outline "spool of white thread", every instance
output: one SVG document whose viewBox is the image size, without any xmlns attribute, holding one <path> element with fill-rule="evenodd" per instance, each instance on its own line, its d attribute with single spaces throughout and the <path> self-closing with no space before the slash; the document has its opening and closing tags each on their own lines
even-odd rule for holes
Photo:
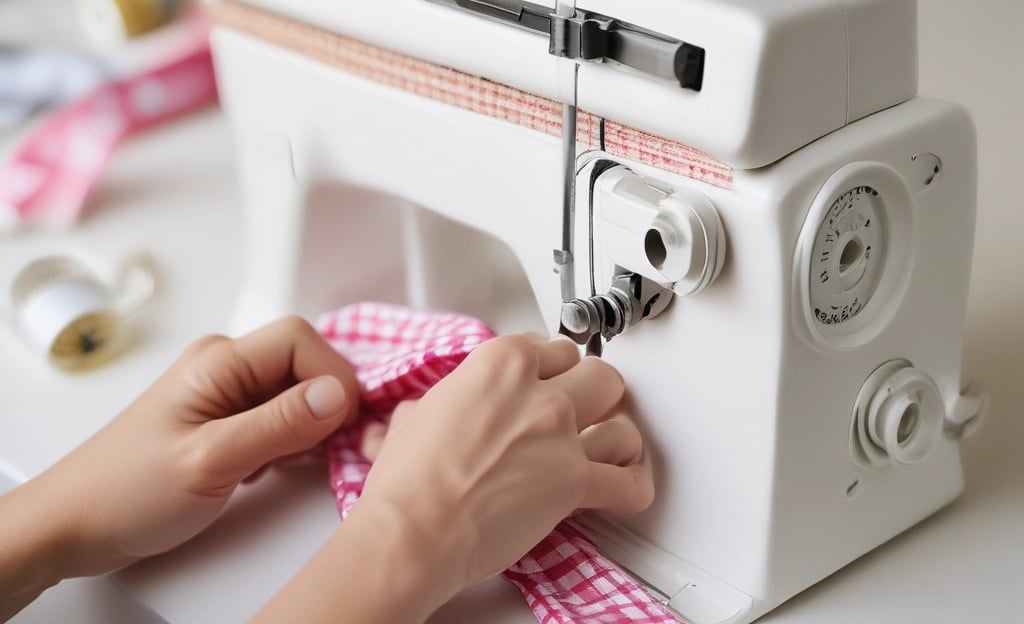
<svg viewBox="0 0 1024 624">
<path fill-rule="evenodd" d="M 171 22 L 181 14 L 185 7 L 192 0 L 75 0 L 84 32 L 91 41 L 102 47 L 111 47 L 122 43 L 127 40 L 154 30 Z"/>
<path fill-rule="evenodd" d="M 63 368 L 77 368 L 94 363 L 113 354 L 120 343 L 123 321 L 140 309 L 152 296 L 155 284 L 151 264 L 147 256 L 137 256 L 123 263 L 117 286 L 111 287 L 102 281 L 83 263 L 73 258 L 62 256 L 52 256 L 37 260 L 24 268 L 15 279 L 11 291 L 11 301 L 17 328 L 30 346 L 46 355 L 53 363 Z"/>
</svg>

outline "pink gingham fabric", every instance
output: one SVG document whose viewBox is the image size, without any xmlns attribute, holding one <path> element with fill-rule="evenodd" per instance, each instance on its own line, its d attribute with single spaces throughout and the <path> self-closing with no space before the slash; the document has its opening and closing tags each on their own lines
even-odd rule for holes
<svg viewBox="0 0 1024 624">
<path fill-rule="evenodd" d="M 188 44 L 179 55 L 160 66 L 126 78 L 105 83 L 59 110 L 31 132 L 0 171 L 0 231 L 14 228 L 24 222 L 36 224 L 69 225 L 78 218 L 85 206 L 89 194 L 99 181 L 115 148 L 124 138 L 199 107 L 217 102 L 217 92 L 209 42 L 204 36 Z"/>
<path fill-rule="evenodd" d="M 331 480 L 341 518 L 345 518 L 360 494 L 371 464 L 358 450 L 367 424 L 375 420 L 386 421 L 394 407 L 403 400 L 418 398 L 459 365 L 471 351 L 495 334 L 482 321 L 453 313 L 425 312 L 389 304 L 359 303 L 322 316 L 316 326 L 329 343 L 353 365 L 361 386 L 363 417 L 356 425 L 336 433 L 327 443 Z M 564 522 L 503 574 L 518 587 L 541 624 L 618 624 L 628 622 L 644 624 L 676 624 L 680 621 L 595 548 L 582 534 Z"/>
</svg>

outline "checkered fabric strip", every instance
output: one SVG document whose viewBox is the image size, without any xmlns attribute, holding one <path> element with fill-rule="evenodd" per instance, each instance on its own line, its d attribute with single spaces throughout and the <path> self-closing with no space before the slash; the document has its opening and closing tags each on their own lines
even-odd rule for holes
<svg viewBox="0 0 1024 624">
<path fill-rule="evenodd" d="M 353 364 L 363 392 L 363 416 L 356 425 L 338 432 L 326 442 L 331 479 L 339 512 L 343 520 L 360 495 L 371 464 L 358 450 L 367 425 L 374 421 L 386 421 L 394 407 L 403 400 L 418 398 L 455 368 L 480 344 L 496 334 L 479 320 L 452 313 L 424 312 L 390 304 L 360 303 L 321 316 L 316 326 L 332 346 Z M 617 624 L 636 621 L 642 624 L 672 624 L 680 622 L 570 525 L 563 523 L 504 573 L 519 589 L 541 624 Z"/>
<path fill-rule="evenodd" d="M 362 491 L 371 464 L 359 451 L 366 427 L 373 421 L 387 422 L 393 409 L 400 401 L 418 398 L 460 364 L 474 348 L 495 335 L 487 325 L 476 319 L 452 313 L 419 311 L 396 305 L 367 302 L 352 305 L 321 315 L 314 325 L 333 347 L 354 366 L 361 392 L 362 419 L 353 426 L 339 431 L 326 441 L 326 448 L 332 485 L 340 515 L 344 519 Z"/>
<path fill-rule="evenodd" d="M 336 350 L 353 365 L 360 383 L 364 408 L 374 412 L 391 411 L 400 401 L 418 398 L 450 372 L 476 347 L 495 335 L 487 325 L 473 318 L 451 313 L 418 311 L 400 306 L 378 303 L 359 303 L 321 316 L 316 323 L 318 330 Z"/>
<path fill-rule="evenodd" d="M 562 107 L 559 102 L 481 77 L 381 48 L 256 8 L 233 2 L 217 2 L 208 6 L 214 20 L 218 23 L 303 54 L 357 76 L 440 102 L 554 136 L 561 136 Z M 699 150 L 587 112 L 580 112 L 577 121 L 577 141 L 586 148 L 600 147 L 600 123 L 604 122 L 604 150 L 610 154 L 649 165 L 726 189 L 733 187 L 733 171 L 730 166 Z"/>
<path fill-rule="evenodd" d="M 679 624 L 679 620 L 605 556 L 585 537 L 572 527 L 563 522 L 525 556 L 504 572 L 504 576 L 519 587 L 531 609 L 542 624 L 618 624 L 628 622 L 644 624 Z"/>
<path fill-rule="evenodd" d="M 215 77 L 205 25 L 195 26 L 199 31 L 178 56 L 160 65 L 130 76 L 106 82 L 45 118 L 42 124 L 32 131 L 6 162 L 0 165 L 0 228 L 20 222 L 60 224 L 72 224 L 85 208 L 88 197 L 100 180 L 115 149 L 125 138 L 217 100 Z"/>
</svg>

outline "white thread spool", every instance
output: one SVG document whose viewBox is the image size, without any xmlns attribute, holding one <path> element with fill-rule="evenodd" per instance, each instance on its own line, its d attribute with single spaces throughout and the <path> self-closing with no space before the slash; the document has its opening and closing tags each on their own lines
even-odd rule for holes
<svg viewBox="0 0 1024 624">
<path fill-rule="evenodd" d="M 127 40 L 152 31 L 171 22 L 178 17 L 191 0 L 76 0 L 77 9 L 85 35 L 93 42 L 102 47 L 111 47 L 123 43 Z"/>
<path fill-rule="evenodd" d="M 155 285 L 151 262 L 147 256 L 136 256 L 123 263 L 117 284 L 111 288 L 101 280 L 83 263 L 73 258 L 62 256 L 51 256 L 34 261 L 23 269 L 15 279 L 11 289 L 11 302 L 14 313 L 14 322 L 25 340 L 34 348 L 43 353 L 55 364 L 63 368 L 76 368 L 95 363 L 114 354 L 122 336 L 123 321 L 136 312 L 152 297 Z"/>
</svg>

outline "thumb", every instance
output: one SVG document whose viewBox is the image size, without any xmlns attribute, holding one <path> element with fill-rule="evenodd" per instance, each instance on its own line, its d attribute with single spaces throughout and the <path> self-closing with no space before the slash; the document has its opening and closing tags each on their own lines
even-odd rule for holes
<svg viewBox="0 0 1024 624">
<path fill-rule="evenodd" d="M 310 449 L 348 420 L 349 412 L 355 408 L 355 401 L 350 401 L 341 382 L 332 376 L 326 375 L 296 385 L 266 402 L 245 412 L 204 424 L 212 450 L 208 466 L 211 473 L 224 480 L 241 480 L 260 467 L 280 457 Z"/>
</svg>

